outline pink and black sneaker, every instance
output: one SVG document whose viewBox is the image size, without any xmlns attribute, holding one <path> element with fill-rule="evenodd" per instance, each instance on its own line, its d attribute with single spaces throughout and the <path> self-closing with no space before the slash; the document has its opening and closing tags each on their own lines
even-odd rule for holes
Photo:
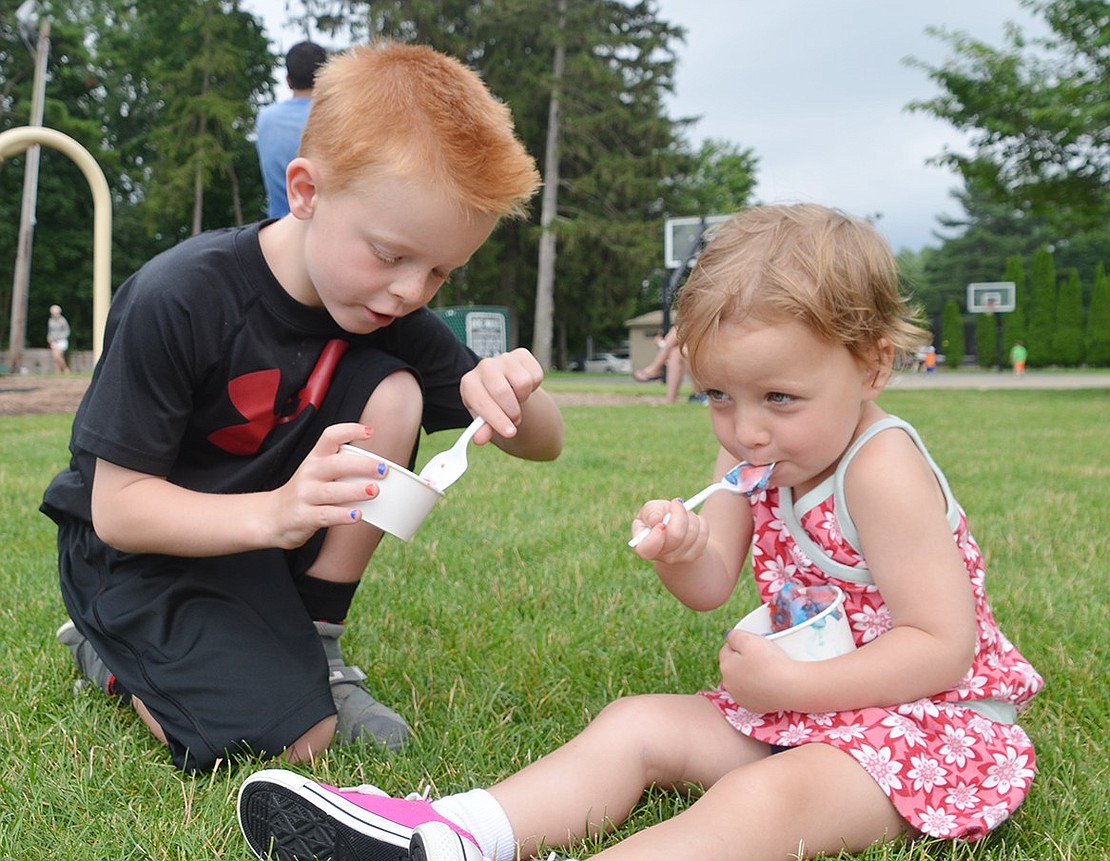
<svg viewBox="0 0 1110 861">
<path fill-rule="evenodd" d="M 267 768 L 252 775 L 242 784 L 238 799 L 238 816 L 240 827 L 252 851 L 263 861 L 410 861 L 410 840 L 417 826 L 434 822 L 446 825 L 474 849 L 472 857 L 482 857 L 472 836 L 438 814 L 427 800 L 416 797 L 404 799 L 393 798 L 371 785 L 342 789 L 317 782 L 288 770 Z"/>
</svg>

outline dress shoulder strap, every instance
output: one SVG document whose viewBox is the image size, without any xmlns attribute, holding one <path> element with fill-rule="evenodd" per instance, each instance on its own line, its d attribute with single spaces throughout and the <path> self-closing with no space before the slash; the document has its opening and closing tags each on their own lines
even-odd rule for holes
<svg viewBox="0 0 1110 861">
<path fill-rule="evenodd" d="M 925 446 L 919 434 L 910 424 L 895 416 L 886 416 L 865 429 L 844 454 L 832 479 L 832 492 L 834 496 L 834 508 L 840 531 L 846 542 L 861 555 L 858 531 L 851 517 L 844 490 L 844 480 L 849 465 L 864 445 L 878 434 L 891 429 L 901 430 L 909 436 L 929 464 L 942 490 L 946 503 L 946 514 L 950 527 L 954 530 L 959 524 L 959 509 L 945 477 Z M 852 567 L 836 561 L 805 532 L 796 509 L 791 488 L 781 488 L 780 493 L 783 520 L 792 538 L 809 559 L 829 576 L 857 583 L 869 584 L 874 581 L 865 567 Z M 808 493 L 806 499 L 813 498 Z"/>
</svg>

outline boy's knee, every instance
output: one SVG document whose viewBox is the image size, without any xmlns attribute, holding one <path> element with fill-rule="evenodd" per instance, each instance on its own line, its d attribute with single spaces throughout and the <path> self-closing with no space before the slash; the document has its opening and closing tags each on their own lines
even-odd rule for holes
<svg viewBox="0 0 1110 861">
<path fill-rule="evenodd" d="M 360 420 L 374 431 L 369 447 L 377 454 L 406 465 L 414 452 L 423 416 L 423 397 L 420 385 L 416 378 L 407 370 L 398 370 L 386 377 L 374 390 L 363 409 Z"/>
<path fill-rule="evenodd" d="M 375 389 L 366 403 L 363 413 L 364 419 L 388 415 L 391 419 L 419 426 L 423 411 L 423 394 L 419 383 L 412 373 L 406 370 L 398 370 L 387 376 Z"/>
</svg>

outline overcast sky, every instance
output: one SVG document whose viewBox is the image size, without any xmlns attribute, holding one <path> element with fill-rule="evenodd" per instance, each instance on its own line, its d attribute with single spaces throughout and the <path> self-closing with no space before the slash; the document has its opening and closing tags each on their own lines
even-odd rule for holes
<svg viewBox="0 0 1110 861">
<path fill-rule="evenodd" d="M 946 44 L 924 33 L 929 25 L 959 30 L 996 47 L 1003 46 L 1005 22 L 1014 21 L 1028 31 L 1039 28 L 1016 0 L 774 0 L 657 0 L 661 18 L 686 28 L 686 43 L 678 46 L 677 91 L 668 108 L 672 118 L 701 117 L 689 134 L 695 146 L 707 137 L 723 139 L 753 150 L 758 160 L 756 197 L 762 202 L 811 201 L 837 206 L 859 216 L 873 216 L 895 250 L 938 244 L 933 235 L 938 214 L 962 214 L 949 193 L 961 183 L 952 172 L 925 162 L 947 148 L 964 149 L 964 137 L 947 124 L 904 108 L 907 103 L 939 94 L 924 72 L 904 65 L 909 55 L 935 65 L 949 56 Z M 286 18 L 284 0 L 245 0 L 244 6 L 262 16 L 277 50 L 282 51 L 302 36 L 281 29 Z"/>
</svg>

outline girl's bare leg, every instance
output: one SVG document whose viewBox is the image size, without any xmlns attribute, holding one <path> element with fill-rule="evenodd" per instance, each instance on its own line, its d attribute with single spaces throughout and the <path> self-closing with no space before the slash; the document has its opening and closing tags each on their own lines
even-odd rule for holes
<svg viewBox="0 0 1110 861">
<path fill-rule="evenodd" d="M 599 861 L 668 861 L 678 858 L 696 858 L 706 861 L 755 861 L 762 858 L 783 861 L 845 850 L 859 852 L 879 841 L 892 840 L 908 828 L 880 787 L 849 754 L 823 744 L 809 744 L 735 768 L 709 788 L 705 795 L 678 816 L 636 834 L 594 857 Z"/>
<path fill-rule="evenodd" d="M 659 695 L 628 697 L 610 704 L 574 739 L 489 789 L 507 813 L 524 858 L 538 853 L 539 845 L 560 846 L 623 822 L 648 786 L 683 789 L 687 783 L 710 785 L 734 769 L 768 756 L 768 746 L 745 737 L 727 724 L 715 706 L 699 695 Z"/>
</svg>

